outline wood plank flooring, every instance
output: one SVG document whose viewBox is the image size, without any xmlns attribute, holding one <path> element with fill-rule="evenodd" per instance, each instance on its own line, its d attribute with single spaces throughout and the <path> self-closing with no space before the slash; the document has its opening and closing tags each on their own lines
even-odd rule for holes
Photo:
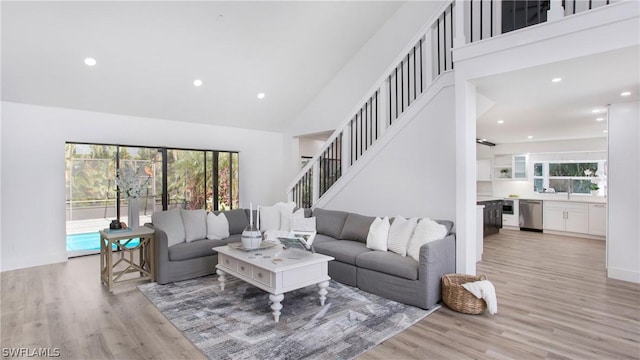
<svg viewBox="0 0 640 360">
<path fill-rule="evenodd" d="M 606 278 L 603 241 L 515 231 L 501 230 L 501 233 L 486 238 L 483 260 L 478 266 L 478 273 L 485 273 L 496 287 L 498 299 L 498 314 L 467 315 L 458 313 L 444 307 L 405 331 L 386 341 L 359 358 L 366 359 L 640 359 L 640 285 Z M 70 359 L 204 359 L 203 355 L 132 285 L 118 289 L 111 295 L 99 281 L 99 256 L 74 258 L 64 263 L 0 273 L 1 291 L 0 347 L 5 348 L 60 348 L 61 358 Z"/>
</svg>

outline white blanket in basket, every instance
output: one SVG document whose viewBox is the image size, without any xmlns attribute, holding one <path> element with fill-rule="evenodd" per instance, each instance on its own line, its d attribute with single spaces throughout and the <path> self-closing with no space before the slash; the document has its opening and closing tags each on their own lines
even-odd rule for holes
<svg viewBox="0 0 640 360">
<path fill-rule="evenodd" d="M 469 291 L 475 296 L 480 299 L 481 297 L 486 303 L 490 314 L 497 314 L 497 300 L 494 285 L 490 281 L 486 280 L 479 280 L 481 281 L 470 282 L 462 284 L 465 289 Z"/>
</svg>

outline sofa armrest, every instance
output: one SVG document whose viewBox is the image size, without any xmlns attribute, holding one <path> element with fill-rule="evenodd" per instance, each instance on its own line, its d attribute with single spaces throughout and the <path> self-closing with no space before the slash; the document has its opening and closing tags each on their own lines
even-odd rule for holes
<svg viewBox="0 0 640 360">
<path fill-rule="evenodd" d="M 169 263 L 168 244 L 168 238 L 167 234 L 163 231 L 154 227 L 152 224 L 148 223 L 144 225 L 148 227 L 155 230 L 154 238 L 155 244 L 154 255 L 155 280 L 160 284 L 165 284 L 169 274 L 168 261 Z"/>
<path fill-rule="evenodd" d="M 441 298 L 441 279 L 444 274 L 455 273 L 456 255 L 456 244 L 455 235 L 453 232 L 442 239 L 424 244 L 420 249 L 419 264 L 419 280 L 424 288 L 420 291 L 420 296 L 423 297 L 429 308 L 436 304 Z"/>
</svg>

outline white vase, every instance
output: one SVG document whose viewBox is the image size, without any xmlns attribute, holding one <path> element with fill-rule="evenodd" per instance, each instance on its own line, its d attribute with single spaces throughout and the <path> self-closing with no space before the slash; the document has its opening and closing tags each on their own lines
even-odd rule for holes
<svg viewBox="0 0 640 360">
<path fill-rule="evenodd" d="M 137 198 L 132 197 L 128 199 L 128 227 L 133 229 L 139 227 L 139 203 Z"/>
</svg>

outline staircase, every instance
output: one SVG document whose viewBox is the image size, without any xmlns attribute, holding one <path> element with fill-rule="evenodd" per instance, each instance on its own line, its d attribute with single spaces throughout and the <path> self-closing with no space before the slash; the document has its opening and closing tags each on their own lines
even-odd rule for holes
<svg viewBox="0 0 640 360">
<path fill-rule="evenodd" d="M 442 74 L 453 69 L 451 50 L 453 43 L 453 12 L 456 5 L 452 2 L 443 8 L 439 15 L 425 25 L 351 113 L 351 114 L 328 139 L 317 154 L 308 163 L 294 179 L 287 189 L 288 198 L 300 207 L 313 208 L 326 195 L 335 184 L 346 179 L 354 166 L 365 159 L 374 155 L 374 149 L 379 146 L 382 139 L 393 136 L 393 127 L 406 120 L 409 111 L 422 101 L 423 94 L 431 87 Z"/>
</svg>

